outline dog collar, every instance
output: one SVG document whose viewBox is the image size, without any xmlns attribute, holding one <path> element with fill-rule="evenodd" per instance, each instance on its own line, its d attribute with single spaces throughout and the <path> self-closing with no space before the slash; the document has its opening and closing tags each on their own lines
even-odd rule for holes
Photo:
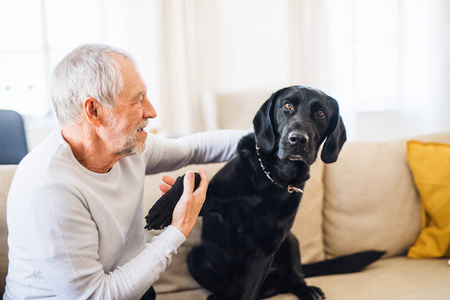
<svg viewBox="0 0 450 300">
<path fill-rule="evenodd" d="M 270 172 L 267 171 L 262 162 L 261 157 L 259 151 L 260 147 L 255 143 L 255 147 L 259 162 L 262 169 L 268 179 L 273 183 L 279 187 L 283 189 L 284 189 L 284 187 L 273 179 L 270 175 Z M 299 188 L 292 185 L 288 185 L 287 187 L 287 191 L 290 193 L 296 192 L 297 193 L 304 193 L 302 189 Z"/>
</svg>

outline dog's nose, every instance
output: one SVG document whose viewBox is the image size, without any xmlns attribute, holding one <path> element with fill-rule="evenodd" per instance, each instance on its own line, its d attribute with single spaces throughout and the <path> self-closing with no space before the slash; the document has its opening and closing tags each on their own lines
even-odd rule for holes
<svg viewBox="0 0 450 300">
<path fill-rule="evenodd" d="M 308 143 L 309 139 L 309 137 L 305 134 L 300 132 L 294 131 L 289 133 L 288 138 L 289 142 L 293 145 L 297 145 L 297 144 L 301 145 L 305 145 Z"/>
</svg>

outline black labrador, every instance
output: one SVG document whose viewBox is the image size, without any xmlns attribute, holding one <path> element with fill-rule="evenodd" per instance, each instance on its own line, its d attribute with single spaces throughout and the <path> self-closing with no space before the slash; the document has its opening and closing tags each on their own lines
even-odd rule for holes
<svg viewBox="0 0 450 300">
<path fill-rule="evenodd" d="M 332 274 L 356 272 L 381 257 L 384 252 L 368 251 L 302 266 L 300 258 L 299 244 L 296 238 L 290 231 L 299 206 L 305 184 L 310 175 L 310 166 L 316 159 L 322 143 L 321 159 L 326 163 L 334 163 L 346 139 L 346 133 L 336 100 L 318 90 L 300 86 L 293 86 L 276 91 L 260 108 L 253 120 L 254 132 L 242 138 L 239 143 L 236 156 L 225 165 L 212 179 L 209 186 L 205 203 L 200 214 L 203 218 L 202 240 L 188 255 L 188 265 L 192 276 L 204 287 L 213 293 L 208 299 L 241 299 L 246 300 L 266 298 L 281 293 L 292 293 L 302 300 L 326 298 L 320 288 L 306 285 L 304 277 Z M 146 228 L 160 229 L 170 224 L 173 208 L 183 191 L 181 179 L 149 211 Z"/>
</svg>

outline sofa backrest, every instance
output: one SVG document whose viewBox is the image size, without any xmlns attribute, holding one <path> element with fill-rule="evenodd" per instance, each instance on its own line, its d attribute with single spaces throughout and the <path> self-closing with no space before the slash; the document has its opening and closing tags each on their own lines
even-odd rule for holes
<svg viewBox="0 0 450 300">
<path fill-rule="evenodd" d="M 4 292 L 6 283 L 5 280 L 7 274 L 8 268 L 8 249 L 7 238 L 8 234 L 6 220 L 6 201 L 9 190 L 17 165 L 0 165 L 0 295 L 2 296 Z"/>
<path fill-rule="evenodd" d="M 327 258 L 348 254 L 353 252 L 373 249 L 387 251 L 387 256 L 404 255 L 415 242 L 421 230 L 421 220 L 420 201 L 406 157 L 406 139 L 382 142 L 366 143 L 349 143 L 344 145 L 337 163 L 326 165 L 324 177 L 325 187 L 324 212 L 324 235 L 325 251 Z M 450 133 L 444 133 L 418 137 L 413 139 L 425 141 L 435 141 L 443 143 L 450 143 Z"/>
<path fill-rule="evenodd" d="M 336 164 L 326 166 L 325 179 L 324 231 L 326 252 L 328 257 L 334 257 L 354 252 L 373 249 L 387 251 L 388 257 L 403 254 L 413 245 L 421 229 L 420 203 L 406 159 L 406 141 L 372 143 L 352 143 L 345 146 Z"/>
</svg>

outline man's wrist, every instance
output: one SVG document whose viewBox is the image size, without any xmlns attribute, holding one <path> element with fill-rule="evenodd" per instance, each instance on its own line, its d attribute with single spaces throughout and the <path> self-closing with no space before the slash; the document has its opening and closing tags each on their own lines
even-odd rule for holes
<svg viewBox="0 0 450 300">
<path fill-rule="evenodd" d="M 186 239 L 186 237 L 181 230 L 176 227 L 172 225 L 169 225 L 159 236 L 175 247 L 178 248 Z"/>
</svg>

